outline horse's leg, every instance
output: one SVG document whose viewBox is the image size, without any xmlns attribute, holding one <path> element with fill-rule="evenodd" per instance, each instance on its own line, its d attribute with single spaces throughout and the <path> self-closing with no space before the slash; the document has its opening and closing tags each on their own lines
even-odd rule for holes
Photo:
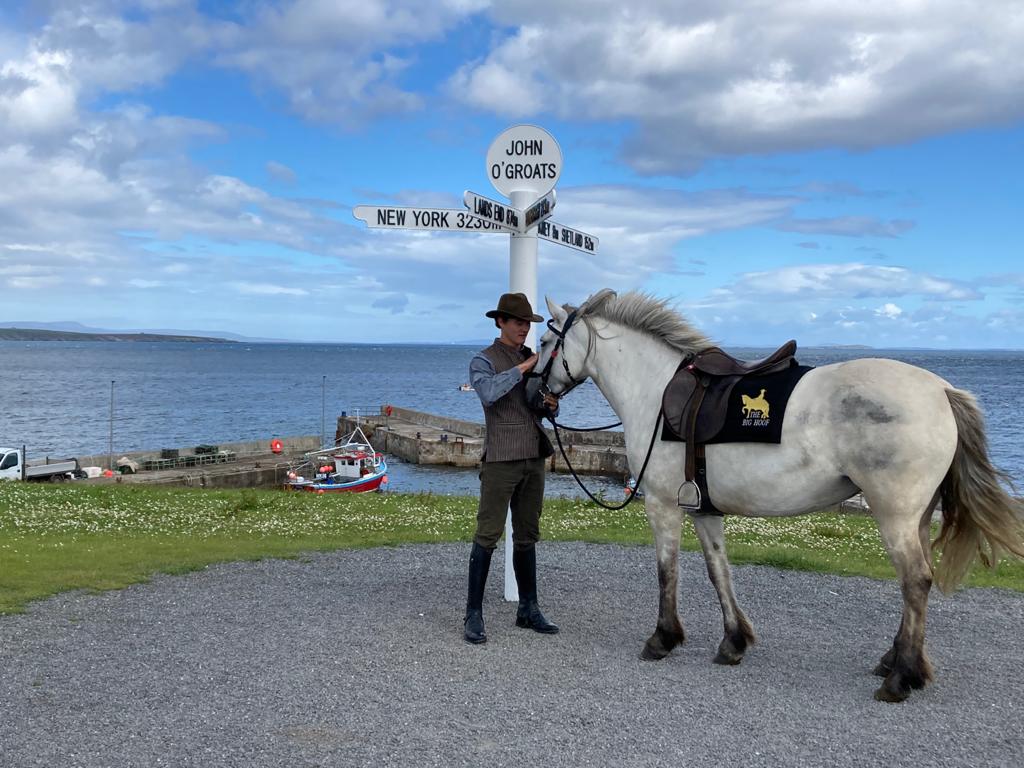
<svg viewBox="0 0 1024 768">
<path fill-rule="evenodd" d="M 901 623 L 892 648 L 885 654 L 875 671 L 877 675 L 885 672 L 885 680 L 875 693 L 875 698 L 880 701 L 897 702 L 905 699 L 911 690 L 923 688 L 933 677 L 932 667 L 925 652 L 924 643 L 928 596 L 932 583 L 932 568 L 930 558 L 922 542 L 927 540 L 927 535 L 922 530 L 934 507 L 934 500 L 925 505 L 925 511 L 917 521 L 905 514 L 897 503 L 879 504 L 869 498 L 869 505 L 878 524 L 883 541 L 900 580 L 904 605 Z"/>
<path fill-rule="evenodd" d="M 674 503 L 663 503 L 649 497 L 646 502 L 647 513 L 655 539 L 659 586 L 659 615 L 655 631 L 647 640 L 639 656 L 646 660 L 659 660 L 668 655 L 674 647 L 685 640 L 685 634 L 678 614 L 677 603 L 678 581 L 678 558 L 682 519 L 681 510 Z"/>
<path fill-rule="evenodd" d="M 933 572 L 931 553 L 931 522 L 933 514 L 939 500 L 939 495 L 937 491 L 920 519 L 918 529 L 921 550 L 930 568 Z M 885 653 L 873 671 L 876 676 L 887 677 L 893 668 L 897 653 L 897 643 L 903 631 L 903 620 L 901 623 L 892 647 Z M 926 656 L 924 656 L 925 664 L 930 666 Z"/>
<path fill-rule="evenodd" d="M 739 664 L 748 646 L 757 640 L 750 622 L 739 607 L 732 586 L 730 568 L 726 553 L 722 517 L 714 515 L 698 515 L 691 516 L 705 557 L 709 577 L 717 592 L 723 613 L 724 635 L 714 660 L 716 664 L 732 665 Z"/>
</svg>

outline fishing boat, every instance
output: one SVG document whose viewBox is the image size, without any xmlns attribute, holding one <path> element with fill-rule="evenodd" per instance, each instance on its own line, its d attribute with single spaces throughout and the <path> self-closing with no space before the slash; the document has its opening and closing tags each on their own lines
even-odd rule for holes
<svg viewBox="0 0 1024 768">
<path fill-rule="evenodd" d="M 459 390 L 465 392 L 469 392 L 474 391 L 472 385 L 468 383 L 464 383 L 459 386 Z"/>
<path fill-rule="evenodd" d="M 637 487 L 636 479 L 631 476 L 629 476 L 626 481 L 624 489 L 624 496 L 628 498 L 635 495 L 639 499 L 644 497 L 643 491 Z"/>
<path fill-rule="evenodd" d="M 340 439 L 337 445 L 305 454 L 303 462 L 289 471 L 285 485 L 285 489 L 321 493 L 384 491 L 387 484 L 387 465 L 381 452 L 376 452 L 358 425 L 353 432 Z"/>
</svg>

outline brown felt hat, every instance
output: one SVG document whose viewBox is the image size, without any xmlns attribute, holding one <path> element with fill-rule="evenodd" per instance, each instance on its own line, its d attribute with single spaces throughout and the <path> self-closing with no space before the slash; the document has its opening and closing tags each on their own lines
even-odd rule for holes
<svg viewBox="0 0 1024 768">
<path fill-rule="evenodd" d="M 495 318 L 502 316 L 506 316 L 537 323 L 543 322 L 543 317 L 534 313 L 527 296 L 523 293 L 504 293 L 500 298 L 496 309 L 485 313 L 488 318 Z"/>
</svg>

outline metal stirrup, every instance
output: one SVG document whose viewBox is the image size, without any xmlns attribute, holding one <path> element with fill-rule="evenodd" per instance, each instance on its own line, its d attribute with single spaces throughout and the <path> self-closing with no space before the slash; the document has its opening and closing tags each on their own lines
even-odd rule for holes
<svg viewBox="0 0 1024 768">
<path fill-rule="evenodd" d="M 702 495 L 699 485 L 693 480 L 686 480 L 680 487 L 677 493 L 677 506 L 689 512 L 695 512 L 700 511 L 702 504 Z M 686 489 L 687 499 L 683 498 L 684 489 Z M 695 495 L 696 501 L 692 503 L 692 500 Z"/>
</svg>

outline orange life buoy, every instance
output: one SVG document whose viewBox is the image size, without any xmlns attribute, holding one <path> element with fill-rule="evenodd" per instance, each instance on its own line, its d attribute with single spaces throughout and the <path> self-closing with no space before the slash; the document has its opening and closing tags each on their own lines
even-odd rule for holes
<svg viewBox="0 0 1024 768">
<path fill-rule="evenodd" d="M 384 411 L 385 409 L 385 415 L 390 417 L 393 413 L 393 409 L 391 405 L 386 405 Z"/>
<path fill-rule="evenodd" d="M 276 454 L 280 454 L 283 449 L 283 445 L 280 439 L 275 438 L 271 441 L 270 445 L 272 452 Z"/>
</svg>

